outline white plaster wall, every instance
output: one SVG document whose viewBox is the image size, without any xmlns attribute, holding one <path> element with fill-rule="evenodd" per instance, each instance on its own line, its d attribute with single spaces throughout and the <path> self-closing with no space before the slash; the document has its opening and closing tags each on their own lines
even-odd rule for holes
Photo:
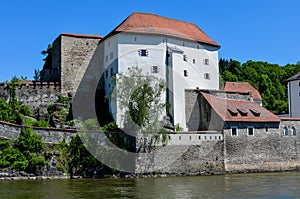
<svg viewBox="0 0 300 199">
<path fill-rule="evenodd" d="M 217 47 L 213 47 L 182 39 L 160 35 L 152 35 L 132 33 L 120 33 L 107 39 L 103 42 L 105 46 L 104 65 L 108 70 L 113 60 L 109 60 L 106 64 L 105 60 L 105 56 L 109 56 L 111 52 L 114 52 L 115 59 L 117 59 L 117 67 L 118 73 L 127 71 L 130 67 L 140 67 L 145 75 L 154 75 L 165 80 L 166 82 L 166 53 L 168 47 L 175 48 L 182 50 L 184 54 L 176 53 L 172 53 L 172 68 L 169 68 L 170 76 L 170 81 L 168 82 L 168 86 L 172 93 L 169 97 L 172 97 L 171 102 L 171 107 L 174 123 L 175 124 L 179 123 L 184 130 L 189 130 L 186 128 L 185 107 L 185 102 L 184 89 L 194 89 L 197 87 L 201 89 L 219 89 L 218 49 Z M 111 110 L 118 124 L 121 124 L 120 118 L 123 113 L 113 105 Z M 151 66 L 159 66 L 160 70 L 158 74 L 151 74 Z M 146 57 L 139 56 L 138 51 L 141 49 L 148 50 L 148 56 Z M 106 94 L 109 94 L 112 85 L 107 84 L 106 80 Z M 210 79 L 204 79 L 204 73 L 210 73 Z M 209 59 L 209 65 L 204 65 L 204 59 Z M 184 77 L 184 70 L 188 70 L 188 77 Z M 187 55 L 188 59 L 187 61 L 183 61 L 183 55 Z M 165 96 L 163 96 L 161 100 L 165 100 Z"/>
<path fill-rule="evenodd" d="M 167 145 L 183 145 L 187 146 L 194 145 L 200 145 L 204 142 L 214 141 L 223 140 L 223 134 L 219 133 L 209 133 L 205 134 L 181 132 L 182 133 L 175 133 L 169 134 L 170 138 L 167 143 Z M 156 143 L 156 145 L 157 146 L 163 145 L 161 144 L 163 143 L 160 142 Z"/>
<path fill-rule="evenodd" d="M 296 80 L 294 81 L 290 81 L 288 84 L 288 91 L 289 103 L 289 107 L 290 117 L 295 118 L 300 118 L 300 88 L 299 84 L 300 80 Z"/>
</svg>

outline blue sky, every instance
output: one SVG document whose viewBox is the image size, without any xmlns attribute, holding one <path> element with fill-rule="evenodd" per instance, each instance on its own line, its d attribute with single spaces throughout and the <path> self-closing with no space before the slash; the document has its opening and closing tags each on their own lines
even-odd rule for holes
<svg viewBox="0 0 300 199">
<path fill-rule="evenodd" d="M 212 1 L 190 0 L 147 0 L 139 1 L 133 0 L 111 1 L 87 0 L 83 1 L 75 0 L 58 0 L 44 1 L 30 0 L 26 1 L 20 0 L 7 1 L 0 2 L 0 70 L 0 81 L 10 80 L 12 76 L 25 76 L 29 79 L 33 78 L 34 69 L 41 69 L 43 65 L 43 56 L 39 53 L 61 33 L 66 32 L 71 33 L 96 34 L 104 36 L 112 30 L 134 11 L 152 13 L 189 22 L 195 23 L 214 40 L 221 45 L 218 57 L 228 59 L 233 58 L 243 63 L 248 60 L 263 61 L 284 65 L 289 63 L 294 64 L 300 61 L 300 0 L 253 0 L 249 1 L 237 0 L 216 0 Z"/>
</svg>

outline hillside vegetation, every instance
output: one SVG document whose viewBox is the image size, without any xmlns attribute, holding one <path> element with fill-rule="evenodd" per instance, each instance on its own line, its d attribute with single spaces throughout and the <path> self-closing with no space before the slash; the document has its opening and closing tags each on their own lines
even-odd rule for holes
<svg viewBox="0 0 300 199">
<path fill-rule="evenodd" d="M 219 63 L 221 79 L 223 83 L 227 81 L 232 82 L 248 82 L 257 89 L 260 93 L 263 99 L 263 106 L 274 113 L 287 113 L 288 110 L 287 84 L 286 80 L 295 74 L 300 71 L 300 61 L 296 64 L 290 64 L 283 66 L 276 64 L 271 64 L 266 62 L 256 61 L 248 61 L 242 64 L 238 61 L 230 59 L 231 60 L 220 59 Z"/>
</svg>

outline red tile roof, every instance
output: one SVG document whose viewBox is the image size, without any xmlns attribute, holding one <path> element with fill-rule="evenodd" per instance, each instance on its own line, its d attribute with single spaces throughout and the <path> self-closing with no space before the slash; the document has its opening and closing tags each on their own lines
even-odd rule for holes
<svg viewBox="0 0 300 199">
<path fill-rule="evenodd" d="M 208 44 L 214 46 L 219 47 L 221 46 L 210 38 L 195 24 L 173 19 L 160 16 L 153 14 L 134 12 L 127 18 L 113 31 L 107 36 L 120 32 L 132 32 L 136 33 L 157 34 L 165 35 L 196 41 L 202 43 Z"/>
<path fill-rule="evenodd" d="M 62 33 L 61 36 L 67 36 L 74 37 L 85 38 L 98 39 L 102 39 L 102 36 L 98 35 L 81 34 L 67 33 Z"/>
<path fill-rule="evenodd" d="M 258 100 L 262 100 L 262 98 L 258 90 L 255 89 L 250 83 L 246 82 L 226 82 L 225 84 L 224 91 L 229 92 L 246 93 L 252 93 L 252 95 L 253 99 Z"/>
<path fill-rule="evenodd" d="M 207 93 L 201 92 L 201 93 L 206 100 L 211 106 L 214 111 L 218 114 L 223 121 L 228 122 L 234 121 L 245 122 L 281 122 L 280 118 L 275 115 L 263 107 L 254 102 L 238 100 L 219 98 L 215 96 L 211 95 Z"/>
</svg>

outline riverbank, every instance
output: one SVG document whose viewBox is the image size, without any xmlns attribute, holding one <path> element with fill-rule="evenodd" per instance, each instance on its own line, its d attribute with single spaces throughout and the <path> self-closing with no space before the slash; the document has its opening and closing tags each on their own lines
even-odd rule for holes
<svg viewBox="0 0 300 199">
<path fill-rule="evenodd" d="M 300 173 L 300 168 L 287 170 L 276 170 L 272 171 L 254 170 L 241 171 L 229 172 L 210 172 L 188 173 L 158 173 L 154 172 L 150 173 L 138 174 L 123 173 L 121 172 L 117 173 L 105 174 L 104 173 L 100 174 L 95 171 L 98 169 L 91 170 L 81 173 L 81 175 L 75 175 L 71 176 L 59 171 L 55 168 L 51 168 L 50 170 L 44 170 L 44 172 L 39 175 L 23 172 L 25 171 L 17 171 L 10 168 L 0 169 L 0 180 L 43 180 L 78 179 L 131 179 L 154 178 L 177 177 L 182 177 L 205 176 L 212 176 L 216 175 L 220 176 L 225 175 L 246 174 L 253 174 L 282 173 L 286 173 L 293 172 Z"/>
</svg>

